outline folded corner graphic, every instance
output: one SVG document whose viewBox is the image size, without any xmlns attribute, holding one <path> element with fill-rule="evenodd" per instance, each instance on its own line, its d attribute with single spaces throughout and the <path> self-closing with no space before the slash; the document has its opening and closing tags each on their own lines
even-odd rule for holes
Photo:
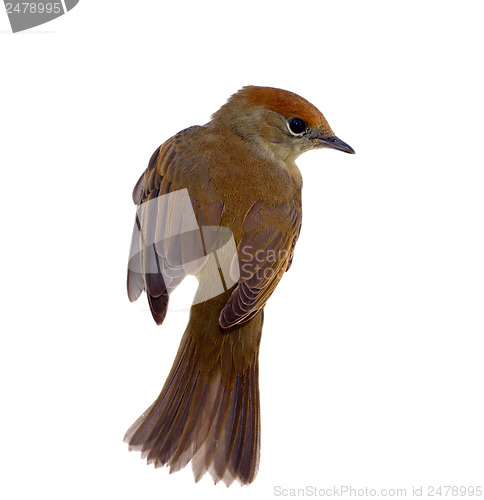
<svg viewBox="0 0 484 500">
<path fill-rule="evenodd" d="M 69 11 L 75 6 L 79 3 L 79 0 L 65 0 L 65 4 L 67 11 Z"/>
<path fill-rule="evenodd" d="M 31 0 L 27 2 L 23 2 L 16 0 L 10 1 L 4 0 L 6 10 L 12 30 L 14 33 L 26 30 L 46 23 L 61 16 L 76 6 L 80 0 L 52 0 L 48 1 L 44 0 Z"/>
</svg>

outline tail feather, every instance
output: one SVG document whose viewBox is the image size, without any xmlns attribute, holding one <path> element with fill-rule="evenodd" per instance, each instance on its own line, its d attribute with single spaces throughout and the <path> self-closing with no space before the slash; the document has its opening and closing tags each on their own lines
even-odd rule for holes
<svg viewBox="0 0 484 500">
<path fill-rule="evenodd" d="M 255 399 L 251 393 L 258 393 L 257 374 L 257 365 L 253 364 L 243 375 L 238 375 L 234 389 L 231 393 L 225 420 L 218 430 L 218 439 L 211 441 L 220 445 L 214 445 L 212 462 L 207 466 L 213 477 L 222 479 L 226 484 L 230 484 L 234 479 L 238 479 L 242 484 L 247 484 L 253 481 L 257 472 L 259 461 L 260 428 L 258 424 L 259 406 L 258 395 Z"/>
<path fill-rule="evenodd" d="M 253 357 L 248 356 L 246 366 L 233 360 L 231 372 L 227 366 L 227 360 L 221 355 L 238 351 L 233 346 L 256 330 L 260 341 L 261 320 L 255 317 L 256 327 L 245 325 L 237 326 L 230 334 L 231 338 L 220 343 L 219 358 L 208 368 L 201 359 L 198 342 L 189 323 L 171 371 L 158 398 L 127 432 L 124 438 L 131 450 L 141 451 L 142 457 L 157 467 L 165 465 L 170 467 L 170 473 L 185 467 L 191 460 L 196 482 L 208 471 L 215 483 L 221 480 L 229 485 L 236 479 L 244 485 L 254 481 L 258 469 L 260 448 L 260 426 L 257 351 Z M 228 335 L 217 330 L 218 336 Z M 209 348 L 213 353 L 213 344 Z"/>
</svg>

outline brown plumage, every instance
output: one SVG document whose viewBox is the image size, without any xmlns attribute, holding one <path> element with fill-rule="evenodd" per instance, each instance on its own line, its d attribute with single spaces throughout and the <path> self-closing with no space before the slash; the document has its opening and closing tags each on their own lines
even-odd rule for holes
<svg viewBox="0 0 484 500">
<path fill-rule="evenodd" d="M 205 126 L 190 127 L 171 138 L 156 150 L 133 192 L 133 200 L 139 206 L 128 272 L 128 293 L 130 300 L 136 300 L 144 289 L 156 324 L 162 323 L 167 311 L 169 294 L 190 271 L 188 263 L 195 260 L 200 248 L 206 256 L 218 248 L 216 238 L 209 239 L 201 227 L 230 228 L 237 247 L 239 277 L 237 283 L 221 293 L 210 290 L 217 269 L 200 266 L 191 272 L 199 279 L 200 289 L 209 288 L 211 298 L 192 305 L 189 322 L 171 371 L 158 398 L 127 432 L 125 440 L 156 466 L 167 465 L 171 471 L 179 470 L 191 460 L 196 481 L 208 470 L 215 482 L 222 480 L 228 485 L 236 479 L 243 484 L 252 483 L 259 465 L 260 427 L 258 377 L 258 358 L 264 306 L 285 272 L 289 269 L 301 225 L 301 175 L 294 161 L 300 154 L 314 148 L 327 147 L 353 153 L 352 149 L 335 136 L 321 112 L 300 96 L 280 89 L 250 86 L 244 88 L 230 98 Z M 160 206 L 163 194 L 188 191 L 190 206 L 176 203 Z M 198 228 L 192 231 L 193 219 L 194 214 Z"/>
</svg>

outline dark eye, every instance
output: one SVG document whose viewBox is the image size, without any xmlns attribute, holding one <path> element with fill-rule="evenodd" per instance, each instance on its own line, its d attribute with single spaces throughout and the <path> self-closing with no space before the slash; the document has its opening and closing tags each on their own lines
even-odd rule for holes
<svg viewBox="0 0 484 500">
<path fill-rule="evenodd" d="M 302 119 L 298 118 L 292 118 L 288 123 L 291 132 L 297 135 L 302 134 L 306 129 L 306 125 L 304 121 Z"/>
</svg>

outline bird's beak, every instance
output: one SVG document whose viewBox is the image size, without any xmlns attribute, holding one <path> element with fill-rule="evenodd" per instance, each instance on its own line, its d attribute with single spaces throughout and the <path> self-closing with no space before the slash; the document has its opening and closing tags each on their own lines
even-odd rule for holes
<svg viewBox="0 0 484 500">
<path fill-rule="evenodd" d="M 351 154 L 356 154 L 352 147 L 347 144 L 340 139 L 336 136 L 332 136 L 325 138 L 319 138 L 321 147 L 322 146 L 331 148 Z"/>
</svg>

